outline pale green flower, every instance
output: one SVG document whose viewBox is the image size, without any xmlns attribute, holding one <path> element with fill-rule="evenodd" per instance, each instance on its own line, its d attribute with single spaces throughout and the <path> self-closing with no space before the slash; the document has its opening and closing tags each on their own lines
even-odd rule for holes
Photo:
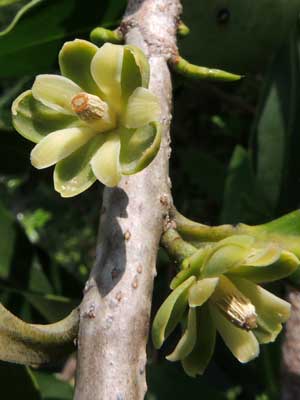
<svg viewBox="0 0 300 400">
<path fill-rule="evenodd" d="M 56 164 L 54 172 L 54 188 L 64 197 L 72 197 L 82 192 L 92 185 L 97 179 L 107 186 L 116 186 L 123 175 L 135 174 L 147 166 L 157 154 L 160 146 L 160 127 L 158 121 L 160 110 L 158 99 L 148 90 L 149 78 L 149 66 L 148 61 L 142 51 L 134 46 L 105 44 L 100 48 L 85 40 L 75 40 L 64 45 L 59 55 L 59 62 L 62 75 L 41 75 L 37 76 L 32 89 L 20 95 L 13 103 L 12 110 L 14 127 L 21 135 L 37 144 L 31 152 L 31 163 L 38 169 L 46 168 Z"/>
<path fill-rule="evenodd" d="M 282 324 L 290 317 L 290 304 L 261 287 L 256 283 L 270 282 L 287 276 L 294 272 L 299 265 L 299 259 L 291 252 L 284 250 L 274 242 L 257 242 L 253 237 L 246 235 L 230 236 L 216 244 L 209 244 L 201 248 L 190 257 L 184 260 L 182 270 L 173 280 L 171 284 L 172 292 L 160 308 L 153 323 L 152 334 L 154 345 L 159 348 L 180 322 L 183 327 L 183 335 L 173 352 L 167 358 L 171 361 L 180 360 L 186 372 L 192 376 L 203 373 L 211 358 L 214 350 L 216 334 L 218 332 L 229 349 L 240 362 L 246 363 L 259 355 L 259 344 L 271 342 L 275 340 L 282 328 Z"/>
</svg>

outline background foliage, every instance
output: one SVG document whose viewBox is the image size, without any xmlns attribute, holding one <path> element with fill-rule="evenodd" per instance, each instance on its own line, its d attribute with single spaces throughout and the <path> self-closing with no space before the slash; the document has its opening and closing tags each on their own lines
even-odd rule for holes
<svg viewBox="0 0 300 400">
<path fill-rule="evenodd" d="M 283 1 L 199 1 L 185 0 L 183 5 L 185 21 L 192 27 L 191 35 L 180 43 L 180 51 L 193 62 L 223 68 L 248 75 L 242 82 L 231 84 L 194 83 L 174 75 L 174 114 L 172 130 L 173 148 L 171 167 L 174 200 L 180 212 L 196 220 L 210 224 L 245 222 L 251 224 L 262 223 L 299 207 L 300 197 L 300 160 L 298 156 L 300 105 L 300 60 L 298 33 L 296 26 L 298 0 Z M 57 72 L 57 54 L 64 41 L 75 37 L 86 38 L 95 26 L 116 27 L 126 5 L 124 0 L 34 0 L 30 1 L 0 0 L 0 300 L 13 312 L 29 322 L 48 323 L 64 316 L 81 300 L 82 288 L 94 260 L 98 216 L 102 187 L 97 183 L 90 190 L 71 200 L 61 198 L 52 189 L 52 172 L 48 170 L 38 171 L 31 168 L 29 161 L 30 145 L 12 129 L 10 117 L 10 106 L 13 99 L 32 84 L 35 74 Z M 149 389 L 148 400 L 192 398 L 198 394 L 208 399 L 277 399 L 280 387 L 280 341 L 262 348 L 260 358 L 243 367 L 220 344 L 206 375 L 195 380 L 185 376 L 179 364 L 165 363 L 164 358 L 171 348 L 154 351 L 150 342 L 148 371 Z M 72 398 L 72 380 L 69 361 L 40 370 L 0 363 L 1 397 L 14 399 L 28 399 L 67 400 Z M 154 295 L 153 314 L 168 293 L 168 284 L 176 269 L 162 249 L 159 254 L 158 271 Z M 271 288 L 283 295 L 283 286 Z M 297 285 L 297 276 L 292 282 Z"/>
</svg>

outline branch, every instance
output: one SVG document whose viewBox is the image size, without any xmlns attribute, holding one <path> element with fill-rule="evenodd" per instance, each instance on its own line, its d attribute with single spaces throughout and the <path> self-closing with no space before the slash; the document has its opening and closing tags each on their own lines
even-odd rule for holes
<svg viewBox="0 0 300 400">
<path fill-rule="evenodd" d="M 141 173 L 122 180 L 118 188 L 105 188 L 101 215 L 96 262 L 86 286 L 84 297 L 80 312 L 80 324 L 78 346 L 78 363 L 75 399 L 80 400 L 102 399 L 109 400 L 143 400 L 146 390 L 145 368 L 146 364 L 146 347 L 149 323 L 153 282 L 156 273 L 155 268 L 157 252 L 162 230 L 164 217 L 167 213 L 172 201 L 168 174 L 169 144 L 169 130 L 171 114 L 172 86 L 166 60 L 177 51 L 175 42 L 178 17 L 181 10 L 179 0 L 130 0 L 121 27 L 126 43 L 138 46 L 148 55 L 151 68 L 150 89 L 160 98 L 161 108 L 161 121 L 163 128 L 162 145 L 159 154 L 152 164 Z"/>
<path fill-rule="evenodd" d="M 94 29 L 93 29 L 90 35 L 90 40 L 97 45 L 101 45 L 106 42 L 108 42 L 116 44 L 122 44 L 124 40 L 123 36 L 119 29 L 114 30 L 110 30 L 102 27 L 98 27 Z"/>
<path fill-rule="evenodd" d="M 288 290 L 287 301 L 292 305 L 291 315 L 290 319 L 287 321 L 285 329 L 285 335 L 282 348 L 282 397 L 281 395 L 282 400 L 294 400 L 300 398 L 300 294 L 299 289 L 293 288 L 289 285 Z"/>
<path fill-rule="evenodd" d="M 176 230 L 171 228 L 166 231 L 163 235 L 161 239 L 161 243 L 171 257 L 175 259 L 178 262 L 182 262 L 185 258 L 190 256 L 198 250 L 195 247 L 182 239 Z"/>
</svg>

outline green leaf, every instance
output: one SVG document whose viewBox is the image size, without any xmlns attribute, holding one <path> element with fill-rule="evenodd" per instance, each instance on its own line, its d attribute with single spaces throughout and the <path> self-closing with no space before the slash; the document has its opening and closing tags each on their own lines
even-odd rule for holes
<svg viewBox="0 0 300 400">
<path fill-rule="evenodd" d="M 1 17 L 4 13 L 5 20 L 4 24 L 1 20 L 0 32 L 0 36 L 6 35 L 8 33 L 12 30 L 24 14 L 25 14 L 32 8 L 44 0 L 29 0 L 25 1 L 15 0 L 0 0 L 0 7 Z"/>
<path fill-rule="evenodd" d="M 168 336 L 175 328 L 182 318 L 187 305 L 188 291 L 189 287 L 195 282 L 195 278 L 196 277 L 192 276 L 179 286 L 172 292 L 161 306 L 157 313 L 153 322 L 152 329 L 152 339 L 155 347 L 160 348 L 165 340 Z"/>
<path fill-rule="evenodd" d="M 100 23 L 113 23 L 120 17 L 125 5 L 125 0 L 117 0 L 113 2 L 106 0 L 86 0 L 84 4 L 84 12 L 82 12 L 82 4 L 75 0 L 45 0 L 39 2 L 20 18 L 14 28 L 0 38 L 0 52 L 1 56 L 0 77 L 12 77 L 23 76 L 26 74 L 35 74 L 50 70 L 56 65 L 57 55 L 64 40 L 70 37 L 87 34 L 96 26 Z"/>
<path fill-rule="evenodd" d="M 161 128 L 160 124 L 153 122 L 141 128 L 133 130 L 129 130 L 125 129 L 121 131 L 120 167 L 123 175 L 130 175 L 136 173 L 148 166 L 155 157 L 160 147 L 161 139 Z"/>
<path fill-rule="evenodd" d="M 13 255 L 15 241 L 16 237 L 15 226 L 15 222 L 13 217 L 0 201 L 0 238 L 1 236 L 0 245 L 0 278 L 7 278 L 10 271 L 10 267 Z"/>
<path fill-rule="evenodd" d="M 194 377 L 197 375 L 202 375 L 209 363 L 213 354 L 215 346 L 216 333 L 216 329 L 213 321 L 211 317 L 208 305 L 205 305 L 197 310 L 197 339 L 196 344 L 193 350 L 182 362 L 183 367 L 185 371 L 189 376 Z"/>
<path fill-rule="evenodd" d="M 39 370 L 31 370 L 32 374 L 36 380 L 38 384 L 42 398 L 44 400 L 73 400 L 73 387 L 68 383 L 63 381 L 55 376 L 55 374 Z"/>
<path fill-rule="evenodd" d="M 40 392 L 38 383 L 30 369 L 23 366 L 10 364 L 2 362 L 0 362 L 1 389 L 1 394 L 2 398 L 9 399 L 20 399 L 41 400 L 42 398 Z"/>
<path fill-rule="evenodd" d="M 223 203 L 223 207 L 221 215 L 221 222 L 234 224 L 242 221 L 246 223 L 256 224 L 271 217 L 270 211 L 264 198 L 261 190 L 256 180 L 248 153 L 242 147 L 237 146 L 232 156 L 229 167 L 225 185 L 225 189 Z"/>
</svg>

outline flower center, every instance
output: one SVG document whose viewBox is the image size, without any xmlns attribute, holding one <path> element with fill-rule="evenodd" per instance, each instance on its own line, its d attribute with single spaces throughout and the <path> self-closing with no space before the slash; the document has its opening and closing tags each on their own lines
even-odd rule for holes
<svg viewBox="0 0 300 400">
<path fill-rule="evenodd" d="M 255 307 L 248 298 L 241 293 L 231 282 L 229 279 L 222 276 L 219 284 L 211 298 L 212 301 L 229 321 L 238 327 L 247 331 L 257 328 L 257 316 L 256 312 Z"/>
<path fill-rule="evenodd" d="M 108 104 L 102 100 L 97 96 L 88 93 L 82 92 L 76 95 L 71 99 L 71 103 L 72 109 L 80 119 L 86 123 L 92 128 L 100 132 L 104 132 L 108 130 L 114 129 L 116 126 L 116 116 L 110 108 Z"/>
<path fill-rule="evenodd" d="M 108 112 L 108 105 L 97 96 L 96 96 L 83 92 L 74 96 L 71 101 L 72 108 L 75 113 L 79 116 L 79 118 L 85 121 L 90 121 L 102 119 Z"/>
</svg>

